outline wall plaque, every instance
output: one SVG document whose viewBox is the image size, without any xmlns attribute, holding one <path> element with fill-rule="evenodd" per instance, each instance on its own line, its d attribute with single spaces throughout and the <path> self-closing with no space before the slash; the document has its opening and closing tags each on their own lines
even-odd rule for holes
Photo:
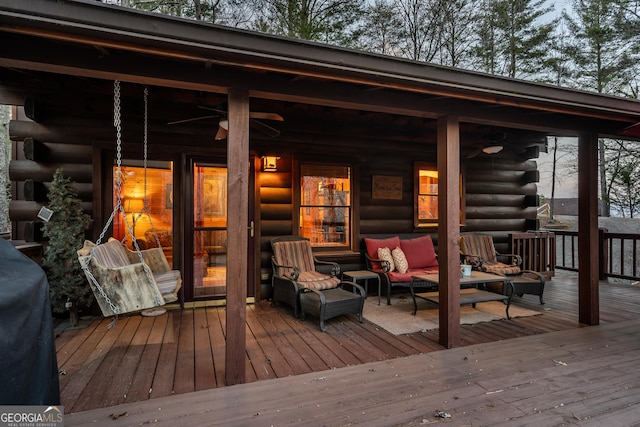
<svg viewBox="0 0 640 427">
<path fill-rule="evenodd" d="M 372 199 L 402 200 L 402 177 L 398 176 L 394 176 L 372 175 Z"/>
</svg>

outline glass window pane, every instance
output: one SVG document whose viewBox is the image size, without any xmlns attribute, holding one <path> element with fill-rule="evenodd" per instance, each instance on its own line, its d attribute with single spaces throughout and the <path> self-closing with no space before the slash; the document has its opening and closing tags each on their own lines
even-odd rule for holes
<svg viewBox="0 0 640 427">
<path fill-rule="evenodd" d="M 421 195 L 418 199 L 418 212 L 420 220 L 433 220 L 438 218 L 438 196 L 429 196 Z"/>
<path fill-rule="evenodd" d="M 171 166 L 167 161 L 167 168 L 147 167 L 146 187 L 144 180 L 144 168 L 132 166 L 121 166 L 121 181 L 122 203 L 125 212 L 126 218 L 120 213 L 114 217 L 114 226 L 113 237 L 121 241 L 126 236 L 125 242 L 129 248 L 133 249 L 127 223 L 131 226 L 131 231 L 142 249 L 161 246 L 170 265 L 172 261 L 173 233 L 173 180 Z M 115 193 L 116 182 L 114 181 L 114 205 L 117 197 Z M 114 165 L 114 180 L 116 176 L 117 169 Z M 145 198 L 147 210 L 144 210 Z"/>
<path fill-rule="evenodd" d="M 313 246 L 350 246 L 350 170 L 349 166 L 329 165 L 301 165 L 301 197 L 300 220 L 300 232 L 302 236 L 309 238 Z"/>
<path fill-rule="evenodd" d="M 217 296 L 226 296 L 226 247 L 227 235 L 226 230 L 199 230 L 194 232 L 194 297 Z"/>
</svg>

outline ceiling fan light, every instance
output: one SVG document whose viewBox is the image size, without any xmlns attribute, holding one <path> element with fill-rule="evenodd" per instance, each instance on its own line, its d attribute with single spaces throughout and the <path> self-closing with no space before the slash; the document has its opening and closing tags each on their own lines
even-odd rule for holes
<svg viewBox="0 0 640 427">
<path fill-rule="evenodd" d="M 219 125 L 222 128 L 227 131 L 228 131 L 229 127 L 229 123 L 227 119 L 222 119 L 224 120 L 220 120 Z"/>
<path fill-rule="evenodd" d="M 496 145 L 490 145 L 486 146 L 481 150 L 486 154 L 495 154 L 500 152 L 501 150 L 502 152 L 503 146 L 501 145 Z"/>
</svg>

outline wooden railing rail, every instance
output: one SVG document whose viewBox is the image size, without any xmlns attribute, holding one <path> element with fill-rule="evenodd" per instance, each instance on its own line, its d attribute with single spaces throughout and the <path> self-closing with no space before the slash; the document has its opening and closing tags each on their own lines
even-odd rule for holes
<svg viewBox="0 0 640 427">
<path fill-rule="evenodd" d="M 640 247 L 640 234 L 616 233 L 609 233 L 605 228 L 599 228 L 599 275 L 601 280 L 611 277 L 639 281 L 640 277 L 640 261 L 638 254 Z M 556 268 L 561 269 L 575 271 L 579 269 L 578 260 L 578 232 L 572 231 L 556 230 Z"/>
<path fill-rule="evenodd" d="M 556 257 L 556 246 L 555 235 L 553 232 L 539 231 L 534 231 L 523 233 L 514 233 L 509 235 L 512 252 L 522 258 L 522 268 L 539 272 L 548 280 L 555 275 Z"/>
</svg>

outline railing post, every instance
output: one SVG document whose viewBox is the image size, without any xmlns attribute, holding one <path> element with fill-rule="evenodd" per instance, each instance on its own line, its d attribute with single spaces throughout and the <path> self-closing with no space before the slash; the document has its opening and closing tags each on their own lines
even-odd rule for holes
<svg viewBox="0 0 640 427">
<path fill-rule="evenodd" d="M 608 241 L 605 235 L 608 230 L 605 228 L 598 228 L 599 252 L 598 256 L 599 264 L 599 280 L 605 280 L 608 272 Z"/>
</svg>

